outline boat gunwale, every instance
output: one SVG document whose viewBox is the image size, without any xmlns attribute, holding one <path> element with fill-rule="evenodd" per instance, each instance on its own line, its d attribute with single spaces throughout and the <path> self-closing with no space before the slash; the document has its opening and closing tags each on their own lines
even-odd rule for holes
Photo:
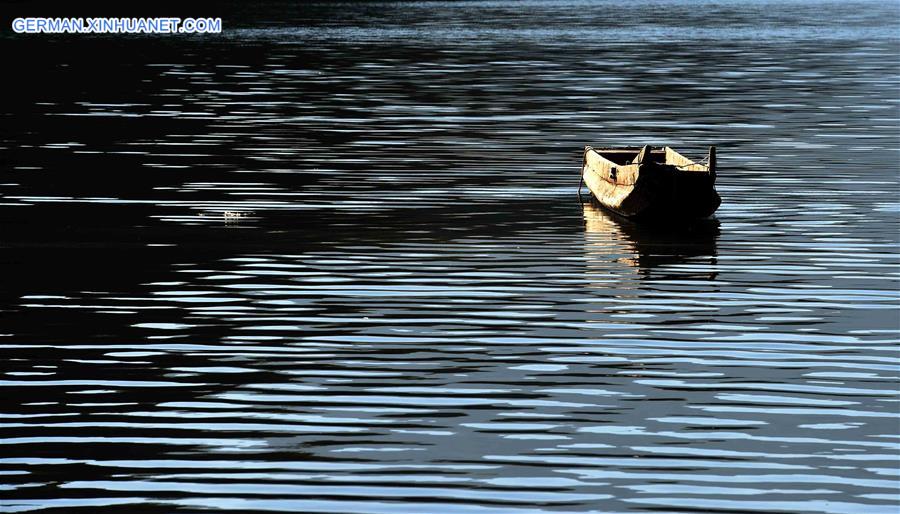
<svg viewBox="0 0 900 514">
<path fill-rule="evenodd" d="M 660 166 L 674 167 L 682 171 L 706 173 L 710 173 L 711 171 L 709 166 L 696 161 L 682 154 L 669 146 L 651 148 L 650 154 L 663 154 L 667 157 L 664 162 L 650 162 L 645 164 Z M 627 166 L 642 166 L 644 163 L 633 164 L 635 163 L 619 164 L 605 157 L 602 153 L 633 153 L 637 154 L 641 151 L 643 147 L 626 147 L 598 148 L 587 145 L 585 148 L 585 152 L 593 151 L 601 159 L 611 166 L 621 169 Z M 684 164 L 677 164 L 669 163 L 668 156 L 670 152 L 676 156 L 684 160 Z M 702 169 L 687 169 L 691 167 L 697 167 Z"/>
</svg>

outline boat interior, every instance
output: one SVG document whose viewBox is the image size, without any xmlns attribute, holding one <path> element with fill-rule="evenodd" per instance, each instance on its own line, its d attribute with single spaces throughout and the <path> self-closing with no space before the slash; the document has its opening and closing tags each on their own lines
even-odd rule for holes
<svg viewBox="0 0 900 514">
<path fill-rule="evenodd" d="M 634 148 L 600 149 L 595 148 L 594 150 L 606 159 L 618 165 L 624 165 L 631 164 L 633 160 L 637 157 L 641 150 L 638 146 Z M 652 149 L 650 154 L 651 162 L 658 163 L 666 163 L 667 152 L 662 148 L 658 149 Z"/>
<path fill-rule="evenodd" d="M 682 171 L 688 171 L 709 172 L 714 169 L 714 163 L 711 167 L 706 161 L 695 161 L 679 153 L 670 147 L 650 147 L 649 160 L 643 156 L 643 162 L 675 167 Z M 622 147 L 618 148 L 593 148 L 593 150 L 603 158 L 618 166 L 622 166 L 635 163 L 640 157 L 643 149 L 639 147 Z M 709 160 L 713 161 L 714 150 L 711 146 Z"/>
</svg>

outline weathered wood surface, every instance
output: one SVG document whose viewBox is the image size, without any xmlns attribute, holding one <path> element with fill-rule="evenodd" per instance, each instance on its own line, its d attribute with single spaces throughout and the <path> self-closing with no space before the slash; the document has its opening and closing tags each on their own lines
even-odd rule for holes
<svg viewBox="0 0 900 514">
<path fill-rule="evenodd" d="M 585 183 L 597 199 L 604 205 L 625 215 L 635 215 L 646 207 L 643 195 L 634 195 L 634 190 L 638 182 L 640 165 L 636 164 L 620 165 L 606 159 L 598 153 L 590 149 L 586 149 L 583 170 L 583 178 Z"/>
</svg>

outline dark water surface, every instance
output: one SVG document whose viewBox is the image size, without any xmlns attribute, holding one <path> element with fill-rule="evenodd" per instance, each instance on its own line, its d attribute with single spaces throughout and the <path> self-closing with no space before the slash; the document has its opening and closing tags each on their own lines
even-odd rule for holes
<svg viewBox="0 0 900 514">
<path fill-rule="evenodd" d="M 336 513 L 759 512 L 897 513 L 900 463 L 898 373 L 900 214 L 900 8 L 896 2 L 639 2 L 630 4 L 569 2 L 373 4 L 254 8 L 225 20 L 223 34 L 191 37 L 13 36 L 6 27 L 0 45 L 9 70 L 0 101 L 0 263 L 3 267 L 0 295 L 0 512 L 323 512 Z M 719 147 L 721 208 L 713 220 L 679 229 L 646 228 L 615 219 L 575 195 L 582 145 L 668 144 L 699 158 L 711 143 Z M 224 210 L 254 214 L 226 221 Z"/>
</svg>

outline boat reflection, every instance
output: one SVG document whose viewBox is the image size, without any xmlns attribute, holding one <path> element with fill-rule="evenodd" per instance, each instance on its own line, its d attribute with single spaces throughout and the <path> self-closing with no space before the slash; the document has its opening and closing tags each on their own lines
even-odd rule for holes
<svg viewBox="0 0 900 514">
<path fill-rule="evenodd" d="M 674 275 L 683 278 L 703 278 L 712 280 L 716 278 L 717 251 L 716 244 L 720 232 L 718 219 L 697 220 L 680 224 L 640 224 L 608 212 L 593 199 L 582 204 L 586 235 L 586 252 L 589 270 L 610 272 L 616 263 L 624 263 L 640 277 Z"/>
</svg>

